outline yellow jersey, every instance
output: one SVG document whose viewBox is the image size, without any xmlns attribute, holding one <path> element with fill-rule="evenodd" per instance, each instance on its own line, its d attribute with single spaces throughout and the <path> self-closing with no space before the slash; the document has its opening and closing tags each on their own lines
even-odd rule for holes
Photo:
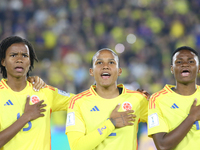
<svg viewBox="0 0 200 150">
<path fill-rule="evenodd" d="M 197 88 L 196 92 L 193 94 L 189 96 L 185 96 L 178 94 L 171 89 L 175 87 L 172 85 L 166 85 L 161 91 L 154 93 L 151 97 L 149 102 L 148 117 L 148 135 L 150 136 L 157 133 L 164 132 L 170 132 L 180 125 L 186 118 L 188 115 L 190 111 L 191 105 L 193 104 L 195 97 L 198 100 L 197 105 L 199 105 L 200 103 L 200 90 L 198 86 L 196 86 Z M 190 130 L 181 142 L 177 145 L 175 149 L 178 150 L 198 150 L 200 149 L 200 145 L 196 144 L 200 142 L 200 130 L 199 121 L 196 121 Z"/>
<path fill-rule="evenodd" d="M 98 131 L 98 135 L 93 138 L 88 140 L 85 144 L 85 146 L 89 144 L 87 142 L 95 142 L 92 140 L 100 141 L 95 148 L 87 147 L 87 149 L 104 150 L 120 150 L 124 149 L 131 150 L 136 150 L 138 146 L 137 141 L 138 122 L 146 122 L 148 113 L 148 102 L 146 98 L 139 92 L 126 89 L 121 83 L 117 87 L 122 89 L 122 93 L 118 97 L 111 99 L 106 99 L 99 96 L 95 91 L 96 86 L 92 85 L 89 89 L 79 94 L 72 98 L 69 104 L 66 127 L 66 135 L 68 132 L 75 131 L 81 132 L 86 135 L 90 133 L 95 130 Z M 106 122 L 110 116 L 111 113 L 114 109 L 120 102 L 121 105 L 118 111 L 120 112 L 128 110 L 134 110 L 134 114 L 136 115 L 135 121 L 133 126 L 127 126 L 120 128 L 113 129 L 113 126 L 105 125 L 106 126 L 101 126 L 103 122 Z M 106 132 L 112 130 L 108 137 L 101 141 L 101 138 Z"/>
<path fill-rule="evenodd" d="M 0 131 L 4 130 L 16 121 L 24 112 L 26 100 L 27 95 L 30 95 L 30 104 L 34 104 L 41 100 L 44 100 L 44 104 L 48 104 L 45 108 L 47 112 L 44 112 L 44 116 L 28 122 L 10 141 L 3 146 L 0 150 L 49 150 L 51 149 L 50 118 L 51 112 L 63 110 L 67 111 L 69 101 L 73 94 L 70 94 L 53 87 L 47 86 L 38 92 L 34 92 L 32 85 L 28 81 L 26 87 L 22 91 L 18 92 L 13 91 L 6 83 L 6 79 L 2 79 L 0 83 Z"/>
</svg>

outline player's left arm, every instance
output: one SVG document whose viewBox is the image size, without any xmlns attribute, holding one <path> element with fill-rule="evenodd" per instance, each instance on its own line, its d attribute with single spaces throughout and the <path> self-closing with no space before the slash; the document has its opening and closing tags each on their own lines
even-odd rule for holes
<svg viewBox="0 0 200 150">
<path fill-rule="evenodd" d="M 26 79 L 33 85 L 33 89 L 36 91 L 38 91 L 42 88 L 46 87 L 46 83 L 38 76 L 30 76 Z"/>
<path fill-rule="evenodd" d="M 197 102 L 197 100 L 194 100 L 193 105 L 191 107 L 189 115 L 186 118 L 180 125 L 170 132 L 169 133 L 163 132 L 156 133 L 152 135 L 154 141 L 156 146 L 159 150 L 162 149 L 172 149 L 176 147 L 182 140 L 185 137 L 192 127 L 195 121 L 200 120 L 200 105 L 196 106 Z"/>
</svg>

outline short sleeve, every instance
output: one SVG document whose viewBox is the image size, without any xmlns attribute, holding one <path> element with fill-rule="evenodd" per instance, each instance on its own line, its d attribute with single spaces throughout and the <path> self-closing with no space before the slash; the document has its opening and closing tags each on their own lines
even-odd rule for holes
<svg viewBox="0 0 200 150">
<path fill-rule="evenodd" d="M 146 98 L 144 97 L 142 97 L 140 104 L 140 122 L 147 122 L 148 112 L 148 102 Z"/>
<path fill-rule="evenodd" d="M 162 114 L 161 110 L 159 106 L 159 96 L 156 100 L 153 96 L 150 98 L 148 110 L 148 135 L 151 136 L 153 134 L 163 132 L 169 132 L 169 128 Z"/>
<path fill-rule="evenodd" d="M 75 94 L 68 93 L 59 89 L 49 86 L 47 87 L 46 88 L 45 93 L 47 97 L 47 100 L 50 102 L 51 106 L 52 112 L 57 111 L 67 111 L 69 102 L 70 100 L 74 95 Z"/>
</svg>

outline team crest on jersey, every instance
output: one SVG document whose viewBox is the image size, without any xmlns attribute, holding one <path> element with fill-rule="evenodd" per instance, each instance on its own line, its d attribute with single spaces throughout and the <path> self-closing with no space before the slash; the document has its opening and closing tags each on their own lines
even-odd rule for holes
<svg viewBox="0 0 200 150">
<path fill-rule="evenodd" d="M 129 102 L 124 102 L 122 105 L 123 110 L 131 110 L 132 108 L 132 104 Z"/>
<path fill-rule="evenodd" d="M 58 88 L 58 93 L 64 96 L 68 96 L 69 98 L 70 94 L 71 93 L 68 93 L 59 89 Z"/>
<path fill-rule="evenodd" d="M 32 95 L 30 99 L 30 101 L 34 104 L 38 103 L 40 100 L 38 96 L 36 95 Z"/>
</svg>

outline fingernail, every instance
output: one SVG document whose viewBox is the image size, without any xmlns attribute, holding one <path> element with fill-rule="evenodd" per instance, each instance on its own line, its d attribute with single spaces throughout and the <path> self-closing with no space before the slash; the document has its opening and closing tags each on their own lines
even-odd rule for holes
<svg viewBox="0 0 200 150">
<path fill-rule="evenodd" d="M 32 84 L 35 84 L 35 82 L 32 82 Z"/>
</svg>

